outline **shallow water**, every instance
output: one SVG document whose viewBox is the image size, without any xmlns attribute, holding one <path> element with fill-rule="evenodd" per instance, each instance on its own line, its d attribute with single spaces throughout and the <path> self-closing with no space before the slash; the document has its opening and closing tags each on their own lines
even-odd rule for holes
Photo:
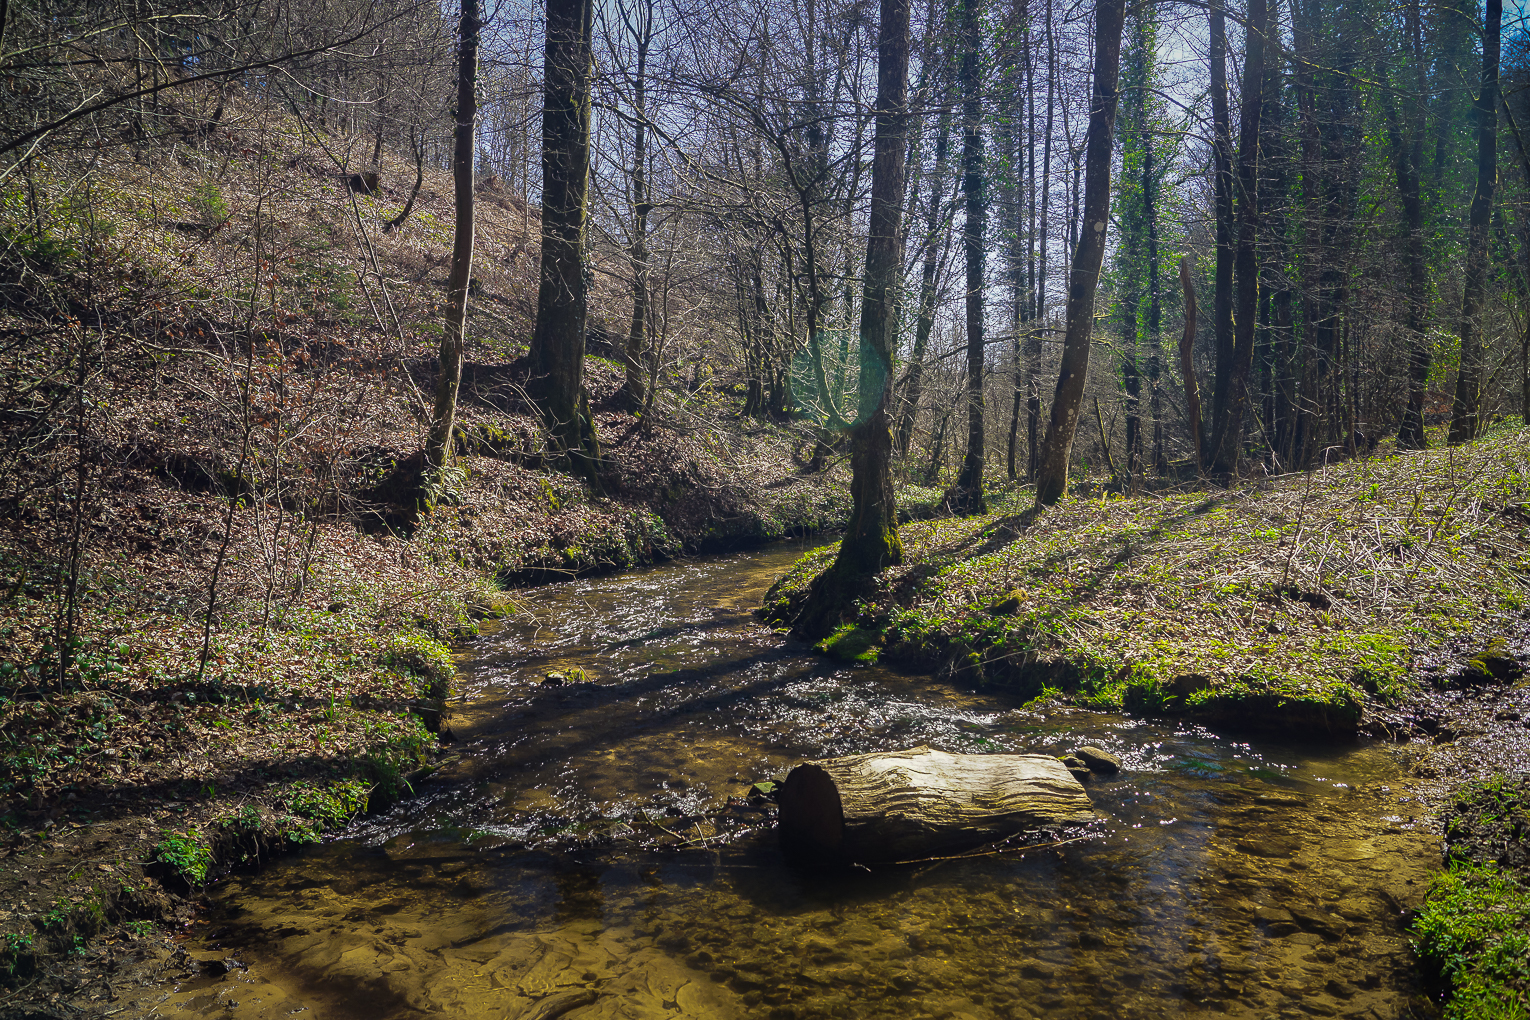
<svg viewBox="0 0 1530 1020">
<path fill-rule="evenodd" d="M 226 975 L 216 963 L 136 1002 L 165 1016 L 378 1018 L 435 1016 L 591 1020 L 608 1017 L 1028 1017 L 1289 1016 L 1391 1017 L 1422 1005 L 1402 924 L 1438 859 L 1435 839 L 1412 821 L 1399 763 L 1390 747 L 1281 744 L 1090 712 L 1027 710 L 1017 701 L 878 668 L 842 668 L 807 655 L 748 614 L 800 548 L 777 548 L 538 588 L 525 594 L 526 610 L 466 649 L 461 700 L 449 721 L 461 758 L 417 798 L 321 847 L 220 885 L 213 914 L 187 945 L 202 960 L 236 959 Z M 1120 776 L 1088 784 L 1100 820 L 1065 843 L 996 855 L 829 875 L 800 874 L 782 864 L 767 814 L 738 800 L 753 781 L 781 776 L 796 760 L 927 744 L 950 751 L 1062 753 L 1089 742 L 1114 750 L 1127 764 Z M 550 686 L 543 675 L 578 666 L 590 682 Z"/>
</svg>

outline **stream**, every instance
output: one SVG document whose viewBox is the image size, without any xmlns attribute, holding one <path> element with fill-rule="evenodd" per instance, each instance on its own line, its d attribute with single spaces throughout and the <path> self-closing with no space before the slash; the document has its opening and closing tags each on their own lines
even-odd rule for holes
<svg viewBox="0 0 1530 1020">
<path fill-rule="evenodd" d="M 183 942 L 196 964 L 137 999 L 133 1008 L 165 1017 L 502 1018 L 509 1020 L 726 1017 L 970 1020 L 1211 1016 L 1392 1018 L 1424 1005 L 1404 927 L 1438 862 L 1438 841 L 1414 817 L 1400 749 L 1380 744 L 1302 744 L 1210 732 L 1199 727 L 1021 702 L 879 667 L 845 667 L 809 654 L 750 615 L 771 583 L 806 547 L 784 545 L 541 587 L 519 594 L 525 608 L 463 649 L 460 691 L 448 720 L 458 758 L 413 799 L 353 826 L 336 839 L 217 885 L 211 911 Z M 745 799 L 753 782 L 780 778 L 799 760 L 927 744 L 947 751 L 1065 753 L 1090 742 L 1120 756 L 1124 771 L 1086 786 L 1100 818 L 1069 842 L 995 855 L 832 874 L 799 873 L 783 864 L 766 809 Z M 546 683 L 546 673 L 579 668 L 589 682 Z"/>
</svg>

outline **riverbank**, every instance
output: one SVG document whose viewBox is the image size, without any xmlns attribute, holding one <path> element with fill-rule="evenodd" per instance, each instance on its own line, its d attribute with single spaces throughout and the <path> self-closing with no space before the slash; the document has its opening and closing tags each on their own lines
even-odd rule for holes
<svg viewBox="0 0 1530 1020">
<path fill-rule="evenodd" d="M 458 417 L 457 468 L 432 504 L 420 486 L 453 213 L 451 177 L 431 168 L 411 198 L 417 165 L 386 149 L 372 153 L 380 184 L 359 195 L 331 172 L 338 143 L 287 115 L 233 98 L 216 138 L 176 150 L 110 149 L 40 165 L 29 187 L 48 215 L 0 223 L 0 328 L 18 340 L 0 348 L 0 715 L 0 988 L 58 975 L 75 952 L 185 917 L 208 876 L 311 841 L 402 795 L 450 755 L 450 737 L 436 726 L 455 671 L 451 646 L 486 618 L 515 610 L 509 587 L 839 528 L 850 509 L 844 465 L 810 475 L 811 427 L 740 414 L 745 395 L 721 336 L 713 336 L 705 292 L 676 282 L 665 313 L 699 335 L 653 371 L 654 401 L 635 415 L 622 395 L 621 339 L 632 310 L 620 250 L 594 251 L 584 382 L 603 453 L 600 493 L 558 469 L 524 393 L 524 358 L 535 317 L 538 211 L 482 180 L 475 227 L 484 257 L 475 268 Z M 939 491 L 910 492 L 910 512 L 928 515 Z"/>
<path fill-rule="evenodd" d="M 1400 721 L 1392 712 L 1420 688 L 1523 676 L 1530 620 L 1530 434 L 1507 426 L 1473 445 L 1346 462 L 1313 472 L 1221 489 L 1164 492 L 1136 497 L 1076 495 L 1038 515 L 1025 488 L 997 492 L 988 515 L 915 524 L 901 529 L 906 562 L 879 575 L 834 634 L 806 634 L 830 654 L 887 658 L 975 685 L 998 684 L 1027 693 L 1138 713 L 1182 714 L 1203 722 L 1294 733 L 1394 732 Z M 804 557 L 767 597 L 764 614 L 779 624 L 795 624 L 809 585 L 835 553 L 830 547 Z"/>
</svg>

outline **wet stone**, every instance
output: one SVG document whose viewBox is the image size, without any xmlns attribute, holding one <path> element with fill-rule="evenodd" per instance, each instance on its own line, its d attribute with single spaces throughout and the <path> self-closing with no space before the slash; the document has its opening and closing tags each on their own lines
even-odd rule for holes
<svg viewBox="0 0 1530 1020">
<path fill-rule="evenodd" d="M 1115 775 L 1121 771 L 1122 763 L 1118 757 L 1097 747 L 1091 746 L 1084 746 L 1075 751 L 1075 756 L 1083 761 L 1090 770 L 1105 775 Z"/>
</svg>

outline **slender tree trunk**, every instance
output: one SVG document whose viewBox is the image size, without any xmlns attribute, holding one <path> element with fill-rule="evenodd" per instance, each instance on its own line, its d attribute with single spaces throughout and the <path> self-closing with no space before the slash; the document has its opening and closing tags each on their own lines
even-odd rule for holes
<svg viewBox="0 0 1530 1020">
<path fill-rule="evenodd" d="M 869 225 L 859 335 L 858 415 L 851 430 L 853 511 L 833 569 L 841 578 L 869 576 L 902 561 L 891 472 L 891 436 L 889 419 L 902 259 L 902 223 L 908 107 L 907 82 L 910 42 L 909 0 L 881 0 L 878 54 L 878 86 Z"/>
<path fill-rule="evenodd" d="M 410 140 L 416 164 L 416 178 L 406 204 L 397 216 L 384 223 L 384 234 L 400 228 L 408 219 L 422 189 L 426 155 L 424 130 L 421 128 L 417 137 L 416 128 L 412 125 L 410 129 Z"/>
<path fill-rule="evenodd" d="M 1315 35 L 1318 27 L 1304 7 L 1312 7 L 1298 0 L 1291 2 L 1292 40 L 1296 58 L 1293 67 L 1301 142 L 1298 163 L 1304 214 L 1308 227 L 1304 232 L 1300 263 L 1302 298 L 1300 338 L 1293 327 L 1290 335 L 1292 404 L 1295 414 L 1287 439 L 1286 468 L 1302 467 L 1310 462 L 1317 445 L 1321 417 L 1319 411 L 1319 382 L 1321 366 L 1321 338 L 1328 318 L 1322 281 L 1322 265 L 1325 253 L 1321 180 L 1323 176 L 1322 142 L 1317 109 L 1317 56 Z"/>
<path fill-rule="evenodd" d="M 634 116 L 633 171 L 631 180 L 632 234 L 629 259 L 633 280 L 632 290 L 633 308 L 624 355 L 625 378 L 624 389 L 628 405 L 635 410 L 643 407 L 646 397 L 646 328 L 649 316 L 650 269 L 647 247 L 648 218 L 652 208 L 647 188 L 646 67 L 652 32 L 652 6 L 645 3 L 637 16 L 636 32 L 637 60 L 636 73 L 632 80 Z"/>
<path fill-rule="evenodd" d="M 594 0 L 548 0 L 544 70 L 542 244 L 537 320 L 530 350 L 531 370 L 530 390 L 539 407 L 555 453 L 568 456 L 574 469 L 594 484 L 599 452 L 582 385 L 586 324 L 586 292 L 584 256 L 591 120 L 591 47 Z"/>
<path fill-rule="evenodd" d="M 1194 450 L 1194 464 L 1199 474 L 1203 462 L 1202 451 L 1202 415 L 1200 391 L 1194 363 L 1194 342 L 1196 333 L 1197 301 L 1190 268 L 1191 256 L 1187 254 L 1181 257 L 1179 264 L 1179 275 L 1183 294 L 1184 316 L 1184 329 L 1179 346 L 1180 366 L 1183 377 L 1187 409 L 1188 427 Z"/>
<path fill-rule="evenodd" d="M 1070 459 L 1087 375 L 1095 297 L 1104 250 L 1109 213 L 1113 129 L 1119 98 L 1118 83 L 1125 0 L 1096 0 L 1096 33 L 1091 106 L 1086 142 L 1083 214 L 1080 236 L 1070 270 L 1066 328 L 1061 368 L 1043 448 L 1037 482 L 1037 506 L 1053 506 L 1066 492 Z"/>
<path fill-rule="evenodd" d="M 963 148 L 962 161 L 965 210 L 964 245 L 966 269 L 965 315 L 966 319 L 968 443 L 962 467 L 950 497 L 951 506 L 959 513 L 982 513 L 985 509 L 983 482 L 985 454 L 984 377 L 985 355 L 984 332 L 984 298 L 986 223 L 986 185 L 984 166 L 980 84 L 980 31 L 979 0 L 964 0 L 963 10 L 960 73 L 963 96 Z"/>
<path fill-rule="evenodd" d="M 927 212 L 914 345 L 909 366 L 903 413 L 898 430 L 897 449 L 906 457 L 911 451 L 914 427 L 922 393 L 924 363 L 935 318 L 937 290 L 937 271 L 945 248 L 944 213 L 942 197 L 945 186 L 951 115 L 948 108 L 943 108 L 938 121 L 934 169 L 931 180 Z"/>
<path fill-rule="evenodd" d="M 1479 434 L 1483 379 L 1483 328 L 1482 315 L 1487 282 L 1489 229 L 1496 178 L 1496 143 L 1502 0 L 1486 0 L 1481 87 L 1474 111 L 1478 139 L 1477 182 L 1470 209 L 1461 326 L 1461 353 L 1448 442 L 1455 444 L 1471 441 Z"/>
<path fill-rule="evenodd" d="M 1128 488 L 1132 486 L 1140 470 L 1140 452 L 1141 446 L 1140 411 L 1141 379 L 1139 369 L 1138 307 L 1135 294 L 1123 296 L 1121 303 L 1122 328 L 1120 366 L 1125 399 L 1124 475 L 1115 479 L 1118 484 Z"/>
<path fill-rule="evenodd" d="M 1216 256 L 1213 301 L 1214 357 L 1214 383 L 1211 420 L 1220 423 L 1226 407 L 1228 378 L 1234 354 L 1233 297 L 1233 274 L 1234 260 L 1233 229 L 1234 215 L 1231 123 L 1227 88 L 1225 10 L 1222 0 L 1212 0 L 1209 16 L 1211 97 L 1213 110 L 1213 138 Z"/>
<path fill-rule="evenodd" d="M 1227 402 L 1214 439 L 1216 470 L 1230 475 L 1237 470 L 1254 348 L 1258 291 L 1258 268 L 1256 248 L 1259 222 L 1258 192 L 1260 123 L 1263 105 L 1265 36 L 1267 7 L 1264 0 L 1249 0 L 1246 33 L 1238 177 L 1239 233 L 1236 261 L 1237 301 L 1233 358 L 1227 381 Z"/>
<path fill-rule="evenodd" d="M 1148 366 L 1147 370 L 1150 395 L 1150 414 L 1153 424 L 1152 443 L 1152 468 L 1159 476 L 1167 472 L 1167 459 L 1165 451 L 1160 384 L 1162 369 L 1162 312 L 1160 282 L 1160 252 L 1155 191 L 1154 140 L 1150 129 L 1145 140 L 1142 186 L 1147 235 L 1147 273 L 1148 301 L 1147 320 Z"/>
<path fill-rule="evenodd" d="M 1040 227 L 1040 249 L 1037 317 L 1044 329 L 1048 320 L 1047 288 L 1049 264 L 1049 211 L 1052 145 L 1057 85 L 1057 47 L 1053 23 L 1052 0 L 1044 0 L 1048 53 L 1047 105 L 1043 144 Z M 1027 481 L 1035 481 L 1039 463 L 1041 400 L 1039 378 L 1041 351 L 1041 338 L 1034 330 L 1027 338 L 1025 351 L 1027 406 Z"/>
<path fill-rule="evenodd" d="M 1432 353 L 1427 336 L 1428 286 L 1425 256 L 1421 176 L 1423 164 L 1427 97 L 1418 7 L 1415 2 L 1406 9 L 1406 27 L 1418 88 L 1408 137 L 1404 133 L 1395 98 L 1387 97 L 1388 132 L 1393 153 L 1397 185 L 1403 209 L 1403 231 L 1408 272 L 1407 295 L 1407 327 L 1409 335 L 1408 402 L 1399 428 L 1398 445 L 1404 449 L 1424 449 L 1427 445 L 1423 413 Z"/>
<path fill-rule="evenodd" d="M 440 474 L 450 463 L 453 455 L 452 442 L 464 350 L 464 330 L 474 246 L 474 180 L 475 122 L 477 113 L 476 82 L 480 21 L 478 0 L 463 0 L 460 17 L 456 119 L 453 160 L 455 199 L 454 243 L 447 287 L 448 302 L 443 339 L 440 349 L 437 384 L 431 427 L 427 438 L 426 459 L 432 477 L 426 483 L 432 489 L 440 483 Z"/>
<path fill-rule="evenodd" d="M 1020 417 L 1025 398 L 1024 381 L 1023 337 L 1028 337 L 1034 325 L 1036 304 L 1035 239 L 1035 215 L 1036 211 L 1034 70 L 1030 44 L 1029 19 L 1022 5 L 1019 12 L 1024 34 L 1020 44 L 1024 77 L 1020 106 L 1025 111 L 1026 131 L 1023 140 L 1016 124 L 1010 128 L 1011 146 L 1008 154 L 1013 161 L 1011 176 L 1013 201 L 1010 231 L 1014 246 L 1011 268 L 1012 298 L 1011 347 L 1013 361 L 1011 368 L 1012 392 L 1006 456 L 1006 474 L 1011 481 L 1017 477 Z M 1019 174 L 1029 160 L 1029 173 Z M 1022 262 L 1020 242 L 1024 242 Z"/>
</svg>

